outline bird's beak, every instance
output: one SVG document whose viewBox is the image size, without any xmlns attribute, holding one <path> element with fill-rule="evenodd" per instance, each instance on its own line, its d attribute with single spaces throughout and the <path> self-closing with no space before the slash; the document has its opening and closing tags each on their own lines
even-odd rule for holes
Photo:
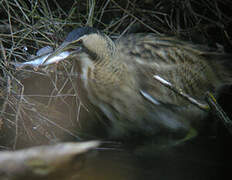
<svg viewBox="0 0 232 180">
<path fill-rule="evenodd" d="M 70 53 L 70 55 L 69 56 L 73 54 L 73 53 L 77 53 L 80 52 L 81 48 L 80 46 L 75 46 L 75 48 L 72 47 L 74 47 L 73 45 L 74 43 L 78 43 L 78 41 L 82 40 L 80 39 L 77 40 L 69 42 L 65 41 L 56 49 L 49 55 L 43 63 L 44 64 L 52 58 L 56 56 L 65 51 L 71 52 Z"/>
</svg>

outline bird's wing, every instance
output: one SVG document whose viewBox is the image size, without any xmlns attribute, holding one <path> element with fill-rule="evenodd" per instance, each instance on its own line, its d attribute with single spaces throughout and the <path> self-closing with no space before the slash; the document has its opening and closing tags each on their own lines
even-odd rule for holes
<svg viewBox="0 0 232 180">
<path fill-rule="evenodd" d="M 138 80 L 138 88 L 144 92 L 145 92 L 158 101 L 167 104 L 171 104 L 179 106 L 185 106 L 189 104 L 187 101 L 168 88 L 164 86 L 153 78 L 154 75 L 158 75 L 186 93 L 196 98 L 204 99 L 204 93 L 211 88 L 211 79 L 209 79 L 204 75 L 208 73 L 210 78 L 213 78 L 213 74 L 206 61 L 201 56 L 202 52 L 204 52 L 202 47 L 198 48 L 191 44 L 184 41 L 180 41 L 176 38 L 159 36 L 152 34 L 136 34 L 134 35 L 130 35 L 117 41 L 120 53 L 124 55 L 123 59 L 128 66 L 131 67 L 131 71 Z"/>
</svg>

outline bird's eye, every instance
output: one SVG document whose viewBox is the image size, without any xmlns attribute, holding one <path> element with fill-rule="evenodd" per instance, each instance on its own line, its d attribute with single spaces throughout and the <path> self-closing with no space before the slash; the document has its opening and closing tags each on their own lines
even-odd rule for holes
<svg viewBox="0 0 232 180">
<path fill-rule="evenodd" d="M 74 40 L 71 42 L 69 43 L 73 45 L 78 45 L 78 46 L 83 44 L 83 40 L 80 38 L 75 40 Z"/>
<path fill-rule="evenodd" d="M 83 48 L 81 46 L 77 46 L 72 49 L 75 51 L 80 52 Z"/>
<path fill-rule="evenodd" d="M 77 42 L 82 45 L 83 44 L 83 40 L 81 39 Z"/>
</svg>

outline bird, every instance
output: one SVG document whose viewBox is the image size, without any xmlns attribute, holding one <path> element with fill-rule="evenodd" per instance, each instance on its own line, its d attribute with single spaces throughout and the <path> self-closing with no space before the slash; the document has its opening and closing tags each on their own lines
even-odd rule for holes
<svg viewBox="0 0 232 180">
<path fill-rule="evenodd" d="M 186 137 L 190 131 L 201 126 L 207 113 L 192 104 L 184 98 L 154 79 L 154 75 L 161 77 L 188 95 L 200 102 L 205 103 L 205 94 L 208 90 L 217 98 L 221 89 L 232 82 L 231 61 L 232 55 L 215 51 L 210 51 L 207 47 L 173 37 L 164 35 L 159 35 L 152 33 L 135 33 L 122 36 L 114 40 L 101 31 L 95 28 L 86 26 L 75 29 L 69 33 L 64 41 L 54 52 L 48 59 L 57 54 L 66 51 L 73 51 L 69 57 L 73 60 L 75 68 L 79 75 L 76 81 L 79 89 L 83 92 L 81 100 L 89 109 L 90 113 L 101 113 L 106 120 L 106 125 L 107 138 L 112 139 L 128 139 L 142 136 L 150 138 L 156 137 L 176 139 L 180 139 Z"/>
</svg>

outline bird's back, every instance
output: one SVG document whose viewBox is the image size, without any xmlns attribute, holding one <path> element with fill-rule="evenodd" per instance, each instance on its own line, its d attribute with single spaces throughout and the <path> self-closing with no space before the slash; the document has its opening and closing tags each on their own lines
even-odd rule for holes
<svg viewBox="0 0 232 180">
<path fill-rule="evenodd" d="M 121 56 L 119 56 L 119 60 L 123 61 L 129 68 L 130 73 L 134 75 L 137 80 L 139 88 L 149 93 L 162 102 L 178 105 L 183 105 L 190 104 L 181 97 L 171 90 L 162 85 L 153 78 L 154 75 L 158 75 L 171 83 L 176 87 L 181 89 L 186 93 L 199 100 L 204 100 L 206 91 L 210 91 L 213 93 L 223 84 L 223 80 L 221 80 L 216 71 L 206 58 L 203 55 L 210 52 L 207 52 L 206 48 L 199 47 L 190 43 L 186 42 L 170 37 L 159 36 L 152 34 L 133 34 L 122 38 L 117 41 L 117 47 Z"/>
</svg>

